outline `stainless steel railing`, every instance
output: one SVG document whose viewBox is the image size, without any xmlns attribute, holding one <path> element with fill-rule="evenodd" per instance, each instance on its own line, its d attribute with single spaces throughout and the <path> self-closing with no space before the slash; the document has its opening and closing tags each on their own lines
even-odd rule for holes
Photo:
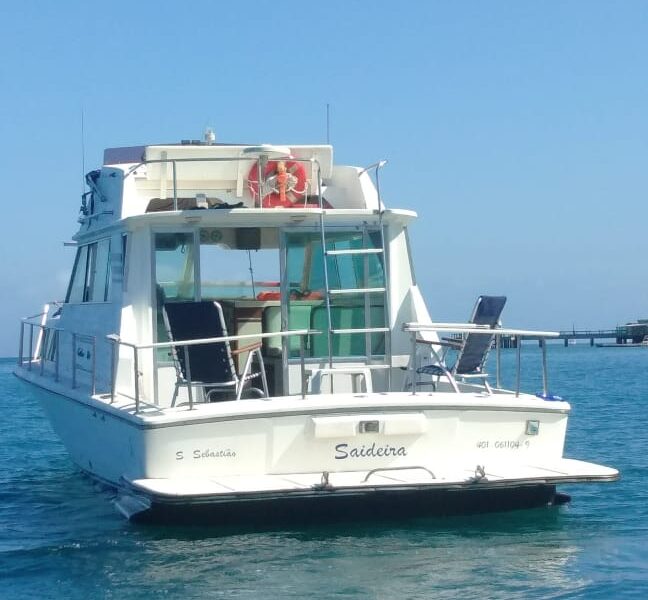
<svg viewBox="0 0 648 600">
<path fill-rule="evenodd" d="M 443 332 L 450 333 L 491 335 L 495 337 L 496 347 L 496 387 L 501 388 L 501 358 L 500 354 L 501 348 L 500 340 L 501 336 L 516 336 L 519 340 L 525 338 L 539 339 L 542 351 L 542 365 L 543 395 L 548 396 L 548 382 L 546 348 L 545 339 L 550 338 L 555 338 L 559 336 L 559 332 L 525 330 L 517 329 L 491 328 L 485 325 L 479 325 L 467 323 L 435 323 L 431 324 L 411 323 L 405 323 L 402 330 L 411 334 L 411 349 L 408 370 L 408 375 L 413 395 L 417 390 L 417 355 L 418 333 L 423 332 Z M 516 357 L 516 384 L 515 395 L 519 398 L 521 382 L 521 343 L 518 343 Z M 433 346 L 443 347 L 443 342 L 425 341 L 430 347 L 432 355 L 439 365 L 445 364 L 443 358 Z M 450 384 L 455 392 L 459 392 L 458 385 L 449 369 L 444 369 Z M 484 387 L 489 391 L 489 386 L 485 380 Z"/>
<path fill-rule="evenodd" d="M 76 389 L 79 384 L 79 372 L 86 372 L 89 376 L 89 385 L 93 396 L 96 392 L 97 382 L 97 337 L 92 335 L 69 332 L 61 328 L 31 321 L 29 320 L 43 315 L 32 317 L 21 320 L 18 360 L 18 365 L 25 366 L 30 372 L 36 364 L 39 369 L 40 375 L 44 375 L 46 362 L 53 362 L 54 370 L 54 379 L 57 383 L 60 379 L 61 365 L 61 344 L 63 335 L 69 335 L 71 343 L 71 389 Z M 27 360 L 25 356 L 25 330 L 28 326 L 27 340 L 29 339 Z M 90 366 L 86 366 L 77 359 L 82 356 L 90 361 Z M 38 335 L 36 347 L 34 343 L 36 330 L 38 330 Z M 83 349 L 82 345 L 90 346 L 90 348 Z M 53 358 L 48 357 L 52 352 Z"/>
<path fill-rule="evenodd" d="M 190 340 L 142 344 L 137 344 L 123 340 L 116 334 L 112 334 L 106 337 L 113 345 L 111 364 L 111 404 L 115 401 L 118 364 L 119 347 L 123 346 L 132 349 L 133 355 L 134 394 L 131 398 L 135 401 L 135 412 L 139 413 L 141 404 L 140 377 L 144 374 L 139 370 L 140 358 L 140 352 L 144 350 L 153 350 L 161 348 L 182 348 L 185 353 L 189 346 L 201 345 L 214 343 L 264 339 L 262 338 L 299 336 L 300 342 L 300 367 L 301 395 L 304 399 L 306 395 L 306 380 L 304 341 L 306 336 L 315 335 L 322 333 L 317 330 L 300 329 L 296 330 L 228 336 Z M 193 395 L 189 394 L 189 409 L 193 410 Z M 187 372 L 187 385 L 192 386 L 190 371 Z"/>
<path fill-rule="evenodd" d="M 36 366 L 40 369 L 40 375 L 45 375 L 45 365 L 49 361 L 53 362 L 54 371 L 53 375 L 56 382 L 60 381 L 61 365 L 61 337 L 69 334 L 71 343 L 71 388 L 76 389 L 79 384 L 79 373 L 84 372 L 89 375 L 89 385 L 92 395 L 97 394 L 97 336 L 72 332 L 29 320 L 43 315 L 36 315 L 21 321 L 18 364 L 30 371 Z M 115 402 L 118 368 L 119 347 L 124 346 L 132 349 L 134 356 L 133 366 L 134 382 L 133 396 L 120 392 L 123 396 L 131 398 L 135 401 L 135 412 L 140 412 L 141 396 L 140 378 L 143 374 L 140 368 L 140 352 L 147 349 L 168 348 L 186 348 L 190 346 L 212 343 L 239 341 L 277 337 L 285 337 L 300 336 L 300 385 L 302 398 L 306 396 L 305 337 L 320 334 L 318 330 L 301 329 L 281 332 L 273 332 L 211 338 L 184 341 L 143 344 L 136 344 L 122 340 L 115 333 L 105 337 L 111 345 L 110 364 L 110 392 L 111 403 Z M 91 363 L 88 368 L 78 360 L 81 354 Z M 40 340 L 38 353 L 34 348 L 34 341 L 36 337 L 36 329 Z M 27 358 L 25 351 L 25 341 L 29 340 Z M 190 410 L 194 407 L 190 396 Z M 47 358 L 50 351 L 53 355 L 52 359 Z M 188 386 L 192 383 L 189 377 Z M 86 345 L 85 351 L 81 345 Z"/>
<path fill-rule="evenodd" d="M 315 158 L 310 158 L 278 157 L 261 155 L 256 158 L 249 155 L 244 155 L 236 157 L 167 158 L 146 160 L 132 166 L 124 175 L 124 180 L 128 177 L 140 167 L 149 164 L 172 164 L 173 202 L 173 210 L 178 211 L 178 179 L 177 172 L 179 163 L 190 163 L 213 162 L 217 163 L 228 162 L 238 162 L 243 161 L 256 163 L 259 175 L 259 208 L 262 208 L 262 200 L 267 192 L 264 188 L 266 185 L 264 175 L 265 167 L 268 161 L 275 160 L 287 160 L 300 163 L 313 164 L 316 166 L 318 181 L 311 184 L 312 191 L 317 190 L 318 205 L 321 209 L 323 206 L 323 202 L 321 178 L 321 167 L 319 161 Z"/>
</svg>

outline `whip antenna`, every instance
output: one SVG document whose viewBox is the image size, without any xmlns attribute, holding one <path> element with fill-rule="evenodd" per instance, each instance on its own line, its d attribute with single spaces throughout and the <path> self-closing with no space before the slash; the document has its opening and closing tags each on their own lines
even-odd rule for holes
<svg viewBox="0 0 648 600">
<path fill-rule="evenodd" d="M 85 142 L 84 119 L 84 110 L 82 106 L 81 111 L 81 140 L 82 162 L 82 195 L 85 191 L 85 183 L 86 185 L 85 176 Z"/>
<path fill-rule="evenodd" d="M 251 277 L 252 293 L 253 297 L 256 297 L 255 285 L 254 272 L 252 263 L 251 252 L 250 250 L 247 250 L 248 256 L 249 266 L 249 270 Z"/>
</svg>

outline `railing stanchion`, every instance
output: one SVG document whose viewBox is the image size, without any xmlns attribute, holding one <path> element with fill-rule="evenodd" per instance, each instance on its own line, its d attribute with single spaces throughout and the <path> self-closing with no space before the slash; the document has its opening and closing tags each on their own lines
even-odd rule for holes
<svg viewBox="0 0 648 600">
<path fill-rule="evenodd" d="M 501 335 L 495 335 L 496 345 L 496 386 L 498 389 L 501 388 Z"/>
<path fill-rule="evenodd" d="M 517 353 L 516 358 L 517 366 L 516 389 L 516 397 L 519 397 L 520 392 L 521 378 L 521 354 L 522 340 L 521 336 L 518 336 L 517 341 L 517 350 L 516 348 Z"/>
<path fill-rule="evenodd" d="M 40 375 L 42 376 L 44 373 L 45 358 L 47 346 L 47 342 L 48 330 L 42 325 L 40 325 L 40 332 L 41 330 L 40 339 L 41 339 L 40 346 Z"/>
<path fill-rule="evenodd" d="M 91 395 L 94 396 L 96 392 L 96 337 L 92 335 L 92 353 L 91 362 L 92 376 L 91 391 Z"/>
<path fill-rule="evenodd" d="M 412 394 L 415 395 L 417 390 L 416 369 L 416 353 L 417 348 L 416 344 L 417 332 L 412 330 L 411 337 L 411 344 L 410 367 L 410 381 L 412 389 Z"/>
<path fill-rule="evenodd" d="M 115 399 L 115 392 L 117 369 L 116 370 L 117 360 L 117 348 L 118 350 L 117 340 L 111 339 L 112 344 L 111 355 L 111 388 L 110 392 L 111 400 L 111 404 L 113 404 Z"/>
<path fill-rule="evenodd" d="M 300 349 L 300 369 L 301 387 L 301 391 L 302 399 L 305 399 L 306 395 L 306 383 L 305 362 L 304 339 L 304 335 L 299 335 Z"/>
<path fill-rule="evenodd" d="M 19 340 L 18 366 L 22 366 L 24 353 L 24 330 L 25 322 L 21 321 L 20 335 Z"/>
<path fill-rule="evenodd" d="M 34 324 L 30 323 L 29 347 L 29 355 L 28 370 L 30 371 L 32 370 L 33 354 L 33 325 Z"/>
<path fill-rule="evenodd" d="M 189 399 L 189 410 L 193 410 L 193 395 L 191 374 L 189 357 L 188 346 L 184 344 L 183 349 L 184 357 L 186 373 L 188 393 Z"/>
<path fill-rule="evenodd" d="M 135 382 L 134 380 L 135 388 L 135 409 L 136 415 L 139 411 L 139 354 L 137 346 L 133 346 L 134 356 L 134 372 Z"/>
<path fill-rule="evenodd" d="M 548 394 L 548 380 L 547 363 L 546 344 L 546 340 L 543 338 L 541 338 L 540 343 L 541 343 L 542 351 L 543 376 L 543 393 L 546 398 Z"/>
</svg>

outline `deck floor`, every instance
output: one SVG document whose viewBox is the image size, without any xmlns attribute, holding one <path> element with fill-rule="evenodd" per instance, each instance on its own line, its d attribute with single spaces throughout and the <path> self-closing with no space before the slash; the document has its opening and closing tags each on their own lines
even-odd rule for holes
<svg viewBox="0 0 648 600">
<path fill-rule="evenodd" d="M 235 475 L 206 478 L 141 479 L 130 481 L 133 488 L 156 495 L 171 497 L 247 494 L 274 492 L 294 492 L 320 489 L 325 481 L 331 490 L 409 487 L 456 487 L 480 485 L 519 485 L 529 483 L 555 483 L 599 481 L 610 481 L 618 478 L 618 472 L 614 469 L 591 463 L 570 459 L 561 459 L 543 465 L 499 464 L 484 468 L 484 477 L 477 473 L 475 468 L 462 468 L 458 466 L 394 469 L 362 471 L 331 472 L 325 480 L 322 473 L 302 473 L 274 475 Z"/>
</svg>

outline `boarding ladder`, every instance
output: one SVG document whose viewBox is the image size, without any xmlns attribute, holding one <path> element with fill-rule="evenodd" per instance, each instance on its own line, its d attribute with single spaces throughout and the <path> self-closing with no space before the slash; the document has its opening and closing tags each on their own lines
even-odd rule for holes
<svg viewBox="0 0 648 600">
<path fill-rule="evenodd" d="M 391 373 L 392 363 L 389 295 L 389 277 L 385 244 L 385 237 L 383 220 L 384 210 L 378 180 L 378 171 L 387 161 L 382 161 L 364 169 L 359 175 L 370 169 L 375 169 L 376 187 L 379 207 L 378 214 L 379 244 L 371 244 L 370 231 L 371 229 L 365 221 L 362 228 L 362 248 L 337 249 L 328 247 L 326 218 L 327 210 L 323 208 L 322 197 L 320 193 L 320 213 L 319 226 L 321 238 L 326 310 L 328 328 L 327 332 L 328 342 L 328 371 L 354 374 L 359 369 L 351 367 L 345 370 L 344 366 L 333 367 L 333 342 L 334 336 L 349 334 L 365 334 L 365 355 L 358 357 L 366 362 L 362 370 L 387 369 L 387 389 L 391 390 Z M 330 285 L 329 266 L 329 257 L 364 256 L 362 287 L 332 289 Z M 347 295 L 360 295 L 364 297 L 364 327 L 356 328 L 335 328 L 332 313 L 332 300 Z M 380 287 L 369 287 L 369 259 L 371 255 L 382 255 L 382 262 L 384 285 Z M 380 325 L 371 322 L 371 299 L 377 295 L 383 295 L 383 319 Z M 372 334 L 384 333 L 384 360 L 376 363 L 372 350 Z M 367 390 L 372 389 L 366 380 Z"/>
</svg>

